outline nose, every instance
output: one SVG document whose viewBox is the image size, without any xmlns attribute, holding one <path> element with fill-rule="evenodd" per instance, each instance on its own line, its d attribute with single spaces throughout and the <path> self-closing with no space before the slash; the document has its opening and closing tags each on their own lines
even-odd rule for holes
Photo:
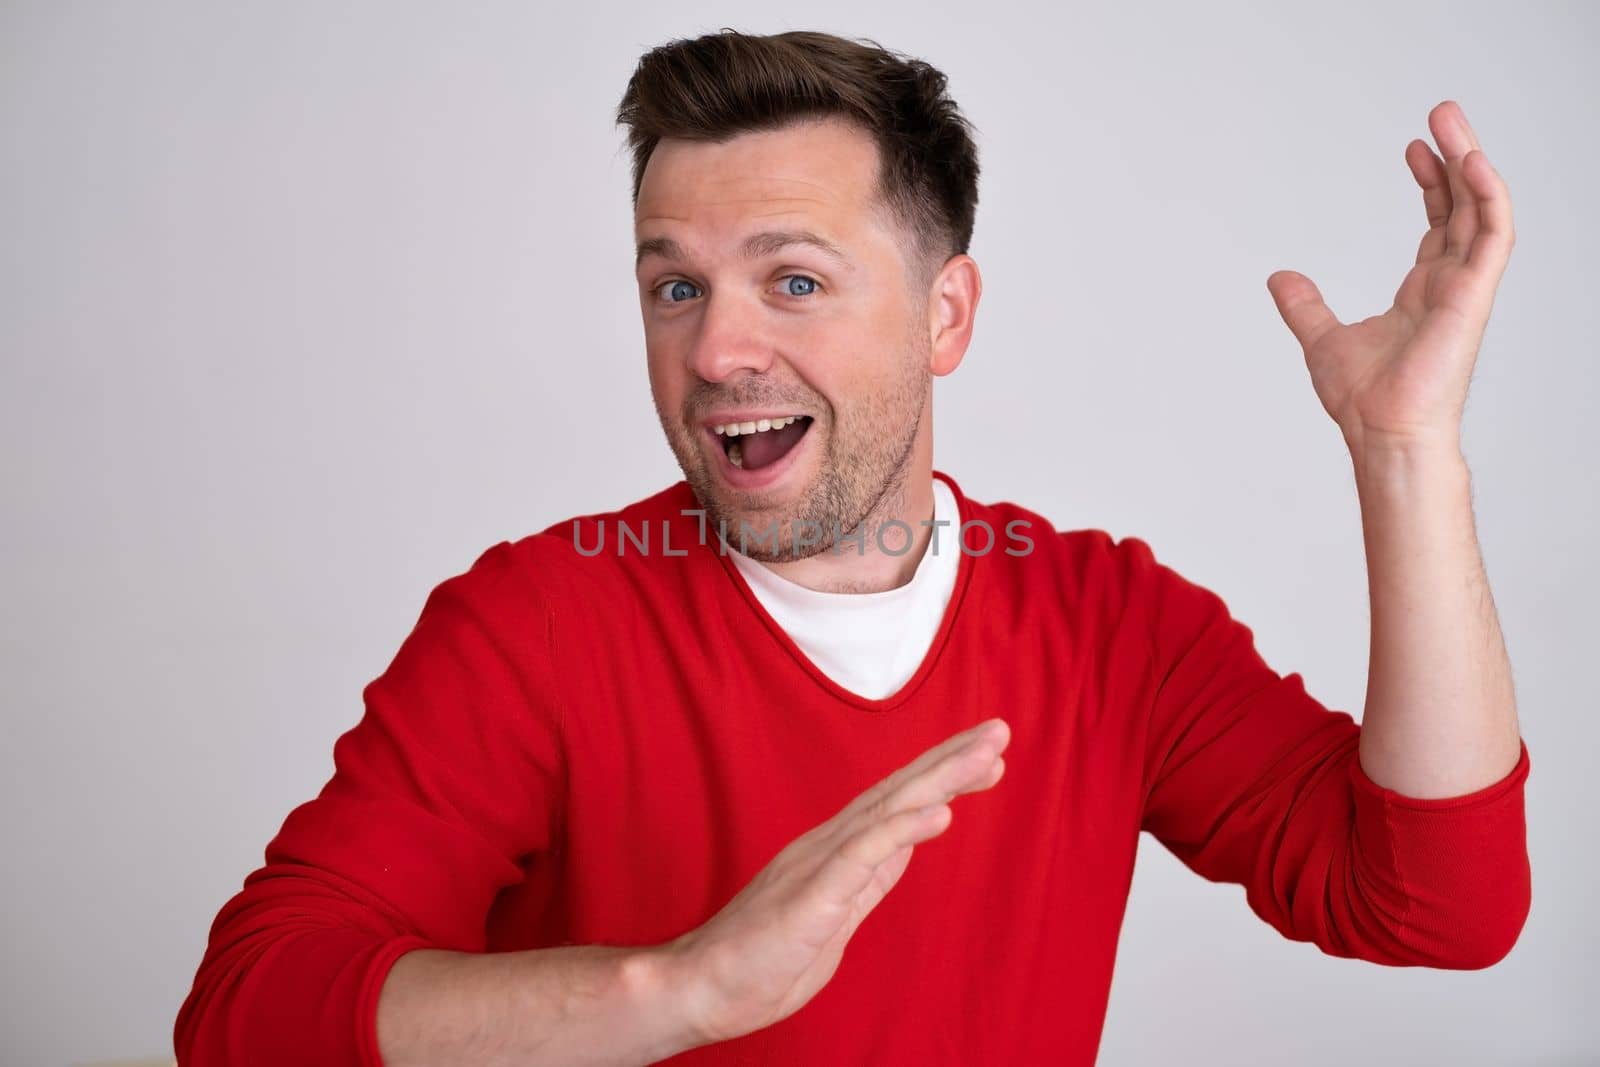
<svg viewBox="0 0 1600 1067">
<path fill-rule="evenodd" d="M 742 302 L 736 297 L 726 293 L 707 296 L 694 340 L 686 356 L 688 369 L 701 378 L 713 382 L 724 381 L 744 371 L 763 373 L 769 369 L 773 361 L 772 344 L 764 329 L 763 310 L 758 303 Z"/>
</svg>

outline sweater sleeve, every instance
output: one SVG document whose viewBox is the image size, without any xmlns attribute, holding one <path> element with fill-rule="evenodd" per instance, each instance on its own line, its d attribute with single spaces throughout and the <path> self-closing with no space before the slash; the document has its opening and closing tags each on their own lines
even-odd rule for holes
<svg viewBox="0 0 1600 1067">
<path fill-rule="evenodd" d="M 283 1066 L 382 1067 L 375 1034 L 378 994 L 394 961 L 417 947 L 483 952 L 488 912 L 498 892 L 524 878 L 523 862 L 551 846 L 565 785 L 557 709 L 549 694 L 549 611 L 531 580 L 512 563 L 513 547 L 503 543 L 484 552 L 470 570 L 436 586 L 388 669 L 364 689 L 364 715 L 333 747 L 334 774 L 315 798 L 293 809 L 265 850 L 264 862 L 216 915 L 197 975 L 175 1021 L 174 1042 L 180 1064 L 208 1067 Z"/>
<path fill-rule="evenodd" d="M 1397 966 L 1475 969 L 1491 966 L 1511 951 L 1530 907 L 1531 879 L 1525 836 L 1524 789 L 1530 763 L 1524 741 L 1516 765 L 1502 780 L 1453 798 L 1412 799 L 1368 779 L 1358 759 L 1360 726 L 1347 711 L 1331 710 L 1309 695 L 1298 672 L 1280 676 L 1261 659 L 1249 627 L 1231 617 L 1222 598 L 1156 561 L 1144 541 L 1128 537 L 1119 542 L 1136 599 L 1148 606 L 1152 655 L 1142 826 L 1188 867 L 1211 881 L 1241 884 L 1251 910 L 1286 937 L 1313 943 L 1326 954 Z"/>
</svg>

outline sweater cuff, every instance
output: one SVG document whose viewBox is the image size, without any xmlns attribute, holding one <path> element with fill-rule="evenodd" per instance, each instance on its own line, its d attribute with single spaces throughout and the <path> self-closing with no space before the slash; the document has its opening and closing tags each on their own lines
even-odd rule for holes
<svg viewBox="0 0 1600 1067">
<path fill-rule="evenodd" d="M 426 939 L 413 935 L 406 935 L 387 942 L 378 948 L 369 962 L 367 972 L 356 1002 L 357 1046 L 361 1067 L 384 1067 L 377 1037 L 377 1006 L 382 987 L 392 967 L 399 957 L 412 950 L 437 947 Z"/>
<path fill-rule="evenodd" d="M 1519 739 L 1519 758 L 1512 770 L 1500 780 L 1475 791 L 1453 797 L 1431 798 L 1415 798 L 1379 785 L 1369 778 L 1361 765 L 1359 755 L 1351 761 L 1351 777 L 1357 789 L 1389 806 L 1421 811 L 1444 811 L 1474 806 L 1491 802 L 1523 784 L 1528 775 L 1529 759 L 1526 743 Z"/>
<path fill-rule="evenodd" d="M 1523 785 L 1530 769 L 1526 742 L 1519 742 L 1519 761 L 1504 778 L 1481 789 L 1454 797 L 1416 798 L 1377 785 L 1361 769 L 1358 756 L 1349 761 L 1355 820 L 1355 839 L 1362 868 L 1361 879 L 1379 914 L 1389 917 L 1386 962 L 1454 969 L 1475 969 L 1490 966 L 1511 951 L 1527 917 L 1531 900 L 1531 874 L 1527 849 Z"/>
</svg>

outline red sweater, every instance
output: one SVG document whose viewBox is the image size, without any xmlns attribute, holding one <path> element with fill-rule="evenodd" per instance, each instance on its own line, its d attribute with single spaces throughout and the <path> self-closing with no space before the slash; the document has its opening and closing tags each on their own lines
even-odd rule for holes
<svg viewBox="0 0 1600 1067">
<path fill-rule="evenodd" d="M 832 981 L 794 1015 L 762 1031 L 674 1056 L 670 1063 L 1091 1064 L 1096 1056 L 1140 831 L 1148 831 L 1203 878 L 1243 885 L 1249 908 L 1286 937 L 1377 963 L 1466 969 L 1494 964 L 1516 942 L 1531 901 L 1524 812 L 1527 747 L 1506 779 L 1461 798 L 1418 800 L 1376 786 L 1358 763 L 1359 723 L 1309 696 L 1298 673 L 1275 674 L 1219 597 L 1157 562 L 1146 542 L 1093 529 L 1061 531 L 1019 505 L 959 499 L 962 519 L 988 522 L 995 545 L 974 528 L 943 623 L 921 667 L 897 694 L 879 701 L 848 693 L 815 668 L 768 616 L 712 535 L 702 539 L 692 491 L 682 482 L 617 512 L 587 516 L 485 551 L 469 570 L 435 587 L 390 667 L 364 690 L 365 714 L 334 746 L 335 773 L 316 798 L 294 808 L 239 893 L 222 907 L 174 1032 L 180 1062 L 198 1065 L 380 1065 L 375 1034 L 377 992 L 396 957 L 421 946 L 487 953 L 574 944 L 653 945 L 669 940 L 713 916 L 785 845 L 932 745 L 994 714 L 1011 724 L 1006 777 L 993 789 L 956 799 L 951 827 L 918 848 L 904 877 L 856 932 Z"/>
</svg>

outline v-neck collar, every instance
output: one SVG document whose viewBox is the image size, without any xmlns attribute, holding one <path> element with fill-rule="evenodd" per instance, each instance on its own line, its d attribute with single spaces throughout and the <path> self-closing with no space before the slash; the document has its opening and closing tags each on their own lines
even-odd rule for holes
<svg viewBox="0 0 1600 1067">
<path fill-rule="evenodd" d="M 908 700 L 933 671 L 948 641 L 973 572 L 975 556 L 961 550 L 960 525 L 972 519 L 970 505 L 954 479 L 936 469 L 932 474 L 947 484 L 955 497 L 957 509 L 956 549 L 959 553 L 959 564 L 954 588 L 944 610 L 939 628 L 916 670 L 899 689 L 883 698 L 871 698 L 845 688 L 818 667 L 765 608 L 735 563 L 714 539 L 706 546 L 717 558 L 726 574 L 769 635 L 813 682 L 837 700 L 866 711 L 889 711 Z"/>
</svg>

